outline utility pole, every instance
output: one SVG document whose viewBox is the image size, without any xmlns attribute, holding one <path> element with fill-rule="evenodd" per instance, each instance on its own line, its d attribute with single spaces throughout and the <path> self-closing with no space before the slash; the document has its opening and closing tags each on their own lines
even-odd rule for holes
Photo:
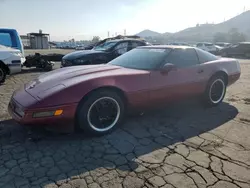
<svg viewBox="0 0 250 188">
<path fill-rule="evenodd" d="M 126 36 L 126 29 L 124 29 L 124 36 Z"/>
<path fill-rule="evenodd" d="M 108 39 L 110 35 L 109 31 L 108 30 Z"/>
</svg>

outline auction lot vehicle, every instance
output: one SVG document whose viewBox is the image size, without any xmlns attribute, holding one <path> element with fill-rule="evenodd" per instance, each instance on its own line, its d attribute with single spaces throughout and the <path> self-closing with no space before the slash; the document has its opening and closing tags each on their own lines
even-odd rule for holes
<svg viewBox="0 0 250 188">
<path fill-rule="evenodd" d="M 228 47 L 232 44 L 224 42 L 223 42 L 217 42 L 214 44 L 223 48 Z"/>
<path fill-rule="evenodd" d="M 230 46 L 226 48 L 224 48 L 220 50 L 220 54 L 225 57 L 235 56 L 239 56 L 243 57 L 250 58 L 250 42 L 241 42 L 235 45 Z"/>
<path fill-rule="evenodd" d="M 62 58 L 61 67 L 66 67 L 70 66 L 83 65 L 102 64 L 107 63 L 117 57 L 125 53 L 130 50 L 139 46 L 144 46 L 148 45 L 145 41 L 131 38 L 122 38 L 124 39 L 107 40 L 103 41 L 96 46 L 91 50 L 86 50 L 73 52 L 66 55 Z"/>
<path fill-rule="evenodd" d="M 20 50 L 15 49 L 11 48 L 1 45 L 0 46 L 0 84 L 5 82 L 6 76 L 7 75 L 13 74 L 16 73 L 21 72 L 21 63 L 22 55 L 20 51 Z"/>
<path fill-rule="evenodd" d="M 21 72 L 21 67 L 22 65 L 25 61 L 23 46 L 20 37 L 18 33 L 15 29 L 12 29 L 0 28 L 0 83 L 4 83 L 6 78 L 6 75 Z"/>
<path fill-rule="evenodd" d="M 214 106 L 218 105 L 222 102 L 226 92 L 226 88 L 238 80 L 240 76 L 241 72 L 240 66 L 238 60 L 225 58 L 220 58 L 197 48 L 184 46 L 146 46 L 136 48 L 118 57 L 107 64 L 97 65 L 75 66 L 55 70 L 40 76 L 13 93 L 9 105 L 9 112 L 14 120 L 24 125 L 34 125 L 54 126 L 58 125 L 58 129 L 64 126 L 69 126 L 81 129 L 91 134 L 100 135 L 106 134 L 116 128 L 122 121 L 126 113 L 134 110 L 138 111 L 142 111 L 174 102 L 193 96 L 200 96 L 203 102 L 208 106 Z"/>
<path fill-rule="evenodd" d="M 22 56 L 21 57 L 21 63 L 23 64 L 25 61 L 25 57 L 23 45 L 19 34 L 18 33 L 15 29 L 1 28 L 0 29 L 0 45 L 2 45 L 16 49 L 20 50 Z"/>
<path fill-rule="evenodd" d="M 208 52 L 212 53 L 216 53 L 218 50 L 214 44 L 205 42 L 203 43 L 198 43 L 196 46 L 196 47 Z"/>
</svg>

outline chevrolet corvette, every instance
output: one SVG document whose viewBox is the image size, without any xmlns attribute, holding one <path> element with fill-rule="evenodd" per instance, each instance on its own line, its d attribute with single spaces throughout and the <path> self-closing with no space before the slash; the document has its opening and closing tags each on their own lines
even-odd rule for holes
<svg viewBox="0 0 250 188">
<path fill-rule="evenodd" d="M 80 129 L 91 134 L 100 135 L 106 134 L 114 129 L 120 124 L 126 113 L 132 110 L 142 110 L 159 106 L 193 96 L 201 96 L 203 103 L 209 106 L 216 106 L 222 102 L 226 92 L 226 88 L 237 81 L 240 77 L 241 71 L 238 60 L 225 58 L 220 58 L 209 53 L 194 47 L 180 46 L 145 46 L 136 48 L 122 55 L 106 64 L 98 65 L 74 66 L 56 70 L 42 75 L 14 92 L 9 104 L 9 112 L 14 119 L 21 124 L 34 126 L 38 125 L 51 126 L 57 126 L 59 130 L 63 125 L 70 127 L 74 130 Z"/>
</svg>

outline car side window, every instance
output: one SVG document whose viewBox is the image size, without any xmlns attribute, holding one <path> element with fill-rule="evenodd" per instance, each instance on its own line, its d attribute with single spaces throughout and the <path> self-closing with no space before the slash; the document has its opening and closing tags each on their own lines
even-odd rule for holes
<svg viewBox="0 0 250 188">
<path fill-rule="evenodd" d="M 131 42 L 132 49 L 137 47 L 140 46 L 145 46 L 145 44 L 144 43 L 135 41 L 136 42 L 132 41 L 134 42 Z"/>
<path fill-rule="evenodd" d="M 183 68 L 188 67 L 199 64 L 199 61 L 196 53 L 194 49 L 192 48 L 188 48 L 184 49 L 175 49 L 171 51 L 167 58 L 167 62 L 175 65 L 179 68 Z"/>
<path fill-rule="evenodd" d="M 196 48 L 196 50 L 200 63 L 203 63 L 216 60 L 218 59 L 218 57 L 208 52 L 201 50 L 198 48 Z"/>
<path fill-rule="evenodd" d="M 123 42 L 119 44 L 115 47 L 115 52 L 117 55 L 121 55 L 127 52 L 128 50 L 128 42 Z"/>
<path fill-rule="evenodd" d="M 144 46 L 143 43 L 135 41 L 131 41 L 130 43 L 129 41 L 128 51 L 129 51 L 139 46 Z"/>
</svg>

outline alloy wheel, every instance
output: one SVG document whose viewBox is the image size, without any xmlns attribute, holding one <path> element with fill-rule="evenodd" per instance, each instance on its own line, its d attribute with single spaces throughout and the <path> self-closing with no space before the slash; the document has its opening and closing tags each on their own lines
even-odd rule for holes
<svg viewBox="0 0 250 188">
<path fill-rule="evenodd" d="M 216 79 L 211 85 L 210 87 L 209 94 L 210 101 L 214 104 L 216 104 L 220 102 L 223 98 L 225 93 L 225 85 L 223 80 L 221 79 Z"/>
<path fill-rule="evenodd" d="M 121 111 L 119 104 L 114 98 L 110 97 L 101 97 L 93 102 L 89 108 L 88 111 L 87 116 L 87 120 L 90 127 L 94 130 L 98 132 L 103 132 L 107 131 L 111 129 L 115 126 L 119 119 Z"/>
</svg>

